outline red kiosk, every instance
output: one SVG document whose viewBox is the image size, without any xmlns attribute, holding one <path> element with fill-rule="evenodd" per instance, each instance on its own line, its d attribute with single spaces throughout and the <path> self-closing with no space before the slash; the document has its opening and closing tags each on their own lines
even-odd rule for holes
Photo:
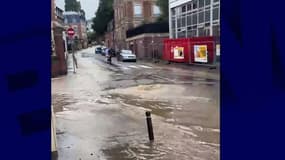
<svg viewBox="0 0 285 160">
<path fill-rule="evenodd" d="M 215 65 L 215 60 L 216 56 L 215 51 L 215 44 L 214 37 L 194 37 L 192 38 L 168 39 L 164 39 L 164 50 L 163 59 L 172 62 L 179 62 L 192 64 L 209 65 Z"/>
</svg>

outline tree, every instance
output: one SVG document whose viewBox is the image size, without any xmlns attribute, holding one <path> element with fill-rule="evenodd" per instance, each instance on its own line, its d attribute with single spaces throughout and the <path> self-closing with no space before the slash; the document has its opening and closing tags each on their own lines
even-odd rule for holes
<svg viewBox="0 0 285 160">
<path fill-rule="evenodd" d="M 81 6 L 80 1 L 74 0 L 65 0 L 65 11 L 72 11 L 79 12 L 81 10 Z"/>
<path fill-rule="evenodd" d="M 158 19 L 158 21 L 161 21 L 168 22 L 169 18 L 168 20 L 169 14 L 169 5 L 168 0 L 157 0 L 156 4 L 158 5 L 160 9 L 162 14 L 160 16 Z"/>
<path fill-rule="evenodd" d="M 91 42 L 97 41 L 96 40 L 97 36 L 96 38 L 96 33 L 94 32 L 87 32 L 88 41 Z"/>
<path fill-rule="evenodd" d="M 97 11 L 96 14 L 95 18 L 93 18 L 93 25 L 92 27 L 94 31 L 95 31 L 98 36 L 102 35 L 106 32 L 108 23 L 113 19 L 114 12 L 113 9 L 113 0 L 100 0 L 99 6 Z"/>
</svg>

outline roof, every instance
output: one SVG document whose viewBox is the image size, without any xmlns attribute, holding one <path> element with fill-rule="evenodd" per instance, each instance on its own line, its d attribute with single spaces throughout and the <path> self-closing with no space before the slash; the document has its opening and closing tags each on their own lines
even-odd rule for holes
<svg viewBox="0 0 285 160">
<path fill-rule="evenodd" d="M 62 12 L 64 12 L 64 10 L 57 6 L 56 5 L 56 10 L 58 10 Z"/>
<path fill-rule="evenodd" d="M 67 11 L 62 14 L 66 15 L 80 15 L 80 13 L 72 11 Z"/>
</svg>

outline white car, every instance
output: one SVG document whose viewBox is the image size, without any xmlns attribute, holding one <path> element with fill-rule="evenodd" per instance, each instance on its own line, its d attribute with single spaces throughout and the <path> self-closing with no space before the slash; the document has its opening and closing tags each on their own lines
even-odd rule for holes
<svg viewBox="0 0 285 160">
<path fill-rule="evenodd" d="M 137 59 L 135 54 L 130 50 L 121 50 L 119 57 L 119 60 L 124 62 L 125 61 L 132 61 L 136 62 Z"/>
</svg>

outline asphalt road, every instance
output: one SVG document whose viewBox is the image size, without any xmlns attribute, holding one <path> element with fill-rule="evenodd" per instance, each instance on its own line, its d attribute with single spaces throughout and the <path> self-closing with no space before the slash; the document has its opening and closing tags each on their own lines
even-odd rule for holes
<svg viewBox="0 0 285 160">
<path fill-rule="evenodd" d="M 114 58 L 112 65 L 107 64 L 104 57 L 94 54 L 94 47 L 81 51 L 76 55 L 78 60 L 78 69 L 74 75 L 71 59 L 69 59 L 69 74 L 63 77 L 52 79 L 52 101 L 56 114 L 56 118 L 59 160 L 92 160 L 96 159 L 103 160 L 163 159 L 164 160 L 216 160 L 220 159 L 220 130 L 219 119 L 220 115 L 219 104 L 219 73 L 197 68 L 193 69 L 190 67 L 177 68 L 170 65 L 148 63 L 139 61 L 135 63 L 127 62 L 117 62 Z M 151 143 L 148 139 L 145 116 L 145 111 L 151 111 L 152 115 L 155 141 Z"/>
</svg>

